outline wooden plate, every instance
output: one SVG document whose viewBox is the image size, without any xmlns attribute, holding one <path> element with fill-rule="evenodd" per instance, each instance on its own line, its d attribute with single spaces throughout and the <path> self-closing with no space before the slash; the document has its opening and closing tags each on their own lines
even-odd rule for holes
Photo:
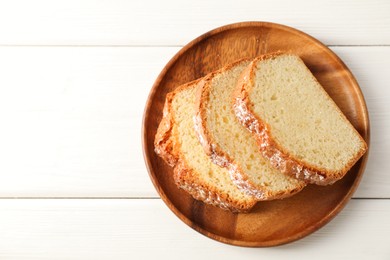
<svg viewBox="0 0 390 260">
<path fill-rule="evenodd" d="M 166 94 L 182 84 L 200 77 L 240 58 L 251 57 L 275 51 L 291 51 L 299 55 L 315 76 L 366 141 L 369 144 L 369 124 L 368 113 L 362 93 L 355 79 L 347 67 L 331 50 L 314 38 L 295 29 L 281 25 L 263 22 L 245 22 L 225 26 L 211 31 L 195 39 L 180 50 L 163 69 L 152 88 L 145 108 L 143 124 L 143 146 L 144 156 L 151 180 L 164 202 L 185 223 L 197 231 L 215 240 L 234 245 L 256 247 L 279 245 L 299 239 L 317 230 L 331 220 L 346 204 L 357 187 L 364 170 L 368 153 L 361 158 L 344 178 L 333 185 L 324 187 L 309 185 L 300 193 L 288 199 L 265 202 L 259 202 L 249 214 L 234 214 L 195 200 L 185 192 L 175 186 L 172 176 L 173 171 L 164 161 L 155 154 L 153 142 L 161 117 Z"/>
</svg>

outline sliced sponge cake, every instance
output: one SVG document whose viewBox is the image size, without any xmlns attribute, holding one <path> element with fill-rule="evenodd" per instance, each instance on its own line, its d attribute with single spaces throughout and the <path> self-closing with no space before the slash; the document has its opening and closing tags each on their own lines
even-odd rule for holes
<svg viewBox="0 0 390 260">
<path fill-rule="evenodd" d="M 204 152 L 195 134 L 194 128 L 193 117 L 195 112 L 194 107 L 196 88 L 204 83 L 201 79 L 184 85 L 167 95 L 163 114 L 163 118 L 158 128 L 155 140 L 155 151 L 169 164 L 174 167 L 174 179 L 177 185 L 191 194 L 195 199 L 200 200 L 206 203 L 236 212 L 245 212 L 252 208 L 256 202 L 255 198 L 240 191 L 230 178 L 227 169 L 222 168 L 212 163 L 210 159 Z"/>
<path fill-rule="evenodd" d="M 277 53 L 259 57 L 253 61 L 241 76 L 235 95 L 235 112 L 242 123 L 254 134 L 264 157 L 268 159 L 272 165 L 281 171 L 302 180 L 321 185 L 331 184 L 343 177 L 346 173 L 366 151 L 367 147 L 365 142 L 298 56 L 290 54 Z"/>
<path fill-rule="evenodd" d="M 204 82 L 198 89 L 196 104 L 196 115 L 195 122 L 197 133 L 206 153 L 210 156 L 213 162 L 229 170 L 236 185 L 245 192 L 254 196 L 260 200 L 268 200 L 287 197 L 299 191 L 305 186 L 305 182 L 284 174 L 273 168 L 266 159 L 263 158 L 259 150 L 255 139 L 249 131 L 242 125 L 236 117 L 233 110 L 233 93 L 236 87 L 238 79 L 241 73 L 248 65 L 251 62 L 247 60 L 241 60 L 209 75 L 205 77 Z"/>
</svg>

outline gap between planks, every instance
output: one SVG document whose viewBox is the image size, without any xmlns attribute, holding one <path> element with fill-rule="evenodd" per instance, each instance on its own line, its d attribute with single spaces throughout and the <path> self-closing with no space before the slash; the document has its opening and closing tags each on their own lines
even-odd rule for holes
<svg viewBox="0 0 390 260">
<path fill-rule="evenodd" d="M 52 199 L 65 200 L 159 200 L 162 198 L 158 197 L 0 197 L 0 200 L 48 200 Z M 382 197 L 373 198 L 353 197 L 355 198 L 351 198 L 351 200 L 390 200 L 390 198 L 380 198 Z"/>
<path fill-rule="evenodd" d="M 86 44 L 87 45 L 79 44 L 68 44 L 60 45 L 62 44 L 50 45 L 46 45 L 36 44 L 38 45 L 30 44 L 0 44 L 0 47 L 74 47 L 81 48 L 79 47 L 94 48 L 106 47 L 109 48 L 115 47 L 124 48 L 161 48 L 165 47 L 170 48 L 174 47 L 179 48 L 186 46 L 184 45 L 136 45 L 138 44 L 133 45 L 117 44 L 119 45 L 111 44 L 109 45 L 105 44 L 101 45 L 97 44 L 96 45 Z M 335 47 L 390 47 L 390 44 L 353 44 L 355 45 L 347 44 L 336 44 L 332 45 L 325 45 L 330 48 Z"/>
</svg>

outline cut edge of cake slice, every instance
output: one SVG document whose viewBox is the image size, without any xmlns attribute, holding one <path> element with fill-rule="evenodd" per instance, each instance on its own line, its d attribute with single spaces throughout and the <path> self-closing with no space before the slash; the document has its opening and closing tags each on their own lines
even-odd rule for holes
<svg viewBox="0 0 390 260">
<path fill-rule="evenodd" d="M 213 105 L 210 101 L 213 80 L 238 67 L 245 67 L 250 63 L 251 59 L 242 59 L 227 66 L 206 76 L 202 85 L 198 89 L 196 99 L 196 114 L 194 119 L 196 132 L 199 140 L 202 145 L 205 152 L 211 159 L 216 164 L 229 170 L 232 181 L 243 191 L 255 197 L 259 200 L 269 200 L 280 199 L 292 196 L 304 188 L 307 183 L 285 175 L 273 168 L 262 156 L 257 146 L 255 138 L 242 126 L 234 114 L 233 107 L 233 92 L 235 89 L 237 81 L 230 83 L 228 88 L 231 92 L 225 95 L 223 108 L 229 115 L 229 119 L 236 130 L 237 135 L 229 140 L 221 136 L 218 143 L 215 137 L 213 130 L 207 126 L 209 120 L 213 120 L 218 117 L 217 121 L 222 125 L 221 129 L 229 131 L 231 126 L 224 124 L 218 112 L 213 114 L 207 109 Z M 232 142 L 242 138 L 249 141 L 251 150 L 248 155 L 254 158 L 254 166 L 248 173 L 247 166 L 242 164 L 243 159 L 239 160 L 235 157 L 237 149 L 232 149 L 229 153 L 221 143 Z M 275 188 L 275 185 L 279 185 L 283 188 Z M 214 95 L 217 100 L 223 96 L 218 97 Z M 234 78 L 237 80 L 240 73 Z M 274 177 L 281 182 L 273 180 Z M 259 169 L 256 173 L 254 169 Z"/>
<path fill-rule="evenodd" d="M 214 206 L 237 213 L 240 212 L 247 212 L 256 204 L 257 200 L 253 197 L 243 193 L 232 183 L 233 188 L 242 194 L 242 198 L 238 198 L 219 189 L 217 184 L 217 180 L 213 183 L 207 182 L 199 178 L 201 174 L 191 167 L 181 149 L 181 144 L 178 138 L 178 131 L 176 125 L 172 103 L 176 95 L 183 91 L 190 88 L 195 88 L 204 82 L 200 79 L 183 85 L 167 95 L 163 111 L 163 117 L 159 125 L 155 138 L 155 152 L 167 163 L 174 168 L 173 173 L 173 178 L 177 186 L 190 194 L 195 199 Z M 219 167 L 209 163 L 214 167 L 217 167 L 219 174 L 224 174 L 228 176 L 228 172 L 219 169 Z M 191 121 L 193 120 L 193 115 L 188 115 Z M 207 170 L 211 171 L 213 170 L 210 166 Z M 207 160 L 210 158 L 204 155 Z M 189 131 L 194 131 L 194 129 L 189 129 Z"/>
<path fill-rule="evenodd" d="M 241 75 L 234 96 L 234 110 L 238 119 L 255 137 L 263 156 L 277 169 L 286 174 L 307 182 L 319 185 L 326 185 L 331 184 L 342 178 L 349 170 L 361 157 L 365 153 L 368 148 L 366 143 L 321 85 L 306 66 L 299 56 L 289 53 L 278 52 L 263 55 L 254 59 Z M 315 165 L 306 161 L 305 157 L 313 156 L 317 152 L 322 151 L 324 156 L 324 148 L 314 149 L 312 155 L 301 152 L 303 156 L 298 153 L 293 154 L 292 149 L 287 149 L 280 141 L 275 138 L 279 122 L 288 122 L 282 118 L 276 120 L 277 123 L 273 125 L 265 117 L 272 118 L 266 112 L 269 106 L 263 105 L 263 110 L 259 107 L 259 103 L 251 100 L 256 83 L 256 72 L 260 63 L 278 59 L 284 56 L 294 56 L 308 78 L 308 82 L 314 85 L 318 94 L 314 97 L 318 102 L 321 98 L 328 107 L 326 109 L 334 110 L 331 114 L 337 118 L 337 125 L 346 125 L 342 129 L 349 132 L 359 147 L 355 148 L 356 152 L 347 159 L 343 166 L 338 169 L 331 169 L 325 165 Z M 257 90 L 256 94 L 264 95 L 263 99 L 276 100 L 280 97 L 273 94 L 268 97 L 267 94 L 263 94 L 269 87 L 262 90 Z M 313 124 L 306 120 L 302 125 L 313 127 L 318 122 L 321 124 L 330 119 L 315 119 Z M 286 101 L 282 105 L 276 104 L 284 107 L 280 110 L 285 113 L 294 113 L 290 110 L 284 108 Z M 304 111 L 296 111 L 294 117 L 298 116 L 305 117 Z M 295 125 L 295 123 L 300 121 L 299 118 L 295 118 L 289 126 Z M 343 157 L 342 150 L 335 155 Z M 321 112 L 311 114 L 315 117 L 322 113 Z M 322 142 L 327 142 L 323 140 L 319 136 L 318 140 Z M 259 83 L 266 85 L 264 80 Z M 287 65 L 285 70 L 290 70 Z M 285 134 L 284 139 L 289 137 Z M 287 82 L 292 79 L 286 79 Z M 291 93 L 282 93 L 286 95 Z M 263 112 L 264 116 L 260 116 Z M 302 146 L 302 150 L 306 149 Z"/>
</svg>

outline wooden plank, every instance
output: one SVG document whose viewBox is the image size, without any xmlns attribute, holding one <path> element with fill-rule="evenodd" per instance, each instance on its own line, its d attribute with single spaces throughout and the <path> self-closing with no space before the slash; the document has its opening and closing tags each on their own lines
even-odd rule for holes
<svg viewBox="0 0 390 260">
<path fill-rule="evenodd" d="M 390 90 L 387 85 L 386 80 L 383 79 L 388 72 L 388 68 L 390 65 L 390 48 L 369 48 L 353 47 L 349 48 L 335 47 L 333 49 L 347 65 L 353 73 L 363 91 L 369 112 L 371 128 L 371 140 L 368 163 L 361 183 L 354 197 L 390 198 L 390 191 L 388 188 L 390 184 L 390 178 L 387 173 L 387 162 L 390 157 Z"/>
<path fill-rule="evenodd" d="M 387 239 L 390 229 L 390 200 L 352 200 L 342 212 L 330 223 L 312 235 L 293 243 L 275 248 L 243 248 L 226 245 L 207 238 L 188 227 L 172 214 L 161 200 L 14 200 L 4 200 L 0 201 L 0 259 L 7 259 L 155 259 L 159 258 L 166 259 L 241 259 L 276 258 L 312 259 L 314 255 L 316 259 L 386 259 L 390 254 Z"/>
<path fill-rule="evenodd" d="M 156 194 L 148 178 L 143 161 L 141 143 L 141 125 L 143 109 L 149 90 L 162 67 L 178 48 L 74 48 L 8 47 L 0 49 L 0 70 L 2 74 L 0 81 L 0 116 L 2 124 L 0 131 L 0 157 L 3 161 L 0 165 L 0 176 L 4 180 L 0 185 L 0 196 L 155 196 Z"/>
<path fill-rule="evenodd" d="M 326 44 L 335 45 L 390 44 L 390 25 L 388 13 L 390 9 L 390 2 L 386 0 L 359 1 L 351 0 L 344 1 L 328 0 L 309 2 L 302 0 L 291 1 L 285 0 L 279 0 L 253 1 L 249 0 L 235 1 L 212 1 L 202 0 L 189 2 L 173 0 L 165 1 L 152 0 L 134 1 L 117 0 L 113 1 L 106 0 L 97 2 L 89 0 L 76 0 L 58 1 L 40 0 L 36 1 L 18 0 L 16 1 L 0 1 L 0 44 L 7 45 L 181 45 L 185 44 L 194 38 L 216 27 L 236 22 L 256 20 L 261 21 L 269 21 L 288 25 L 304 31 L 321 40 Z"/>
<path fill-rule="evenodd" d="M 96 47 L 92 48 L 80 47 L 0 47 L 0 120 L 1 124 L 0 131 L 0 197 L 156 197 L 157 194 L 150 181 L 142 158 L 141 137 L 141 124 L 143 109 L 149 91 L 156 77 L 166 63 L 179 49 L 178 47 Z M 390 156 L 390 89 L 387 85 L 387 70 L 390 66 L 390 47 L 334 47 L 333 49 L 346 63 L 354 73 L 366 97 L 371 118 L 372 135 L 370 157 L 363 180 L 355 196 L 371 198 L 390 198 L 390 179 L 387 173 L 387 160 Z"/>
</svg>

